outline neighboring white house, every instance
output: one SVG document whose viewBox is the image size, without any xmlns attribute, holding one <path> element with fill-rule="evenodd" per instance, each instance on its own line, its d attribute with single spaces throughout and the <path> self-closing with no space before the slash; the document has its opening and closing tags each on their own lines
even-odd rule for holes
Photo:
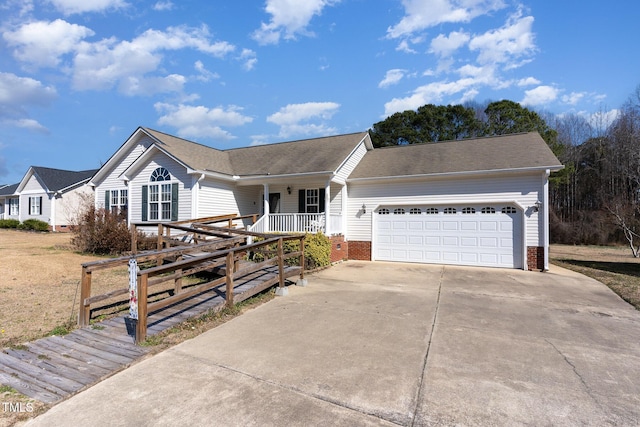
<svg viewBox="0 0 640 427">
<path fill-rule="evenodd" d="M 0 218 L 24 221 L 28 219 L 37 219 L 48 223 L 52 231 L 66 231 L 78 209 L 84 195 L 92 193 L 92 188 L 85 185 L 97 170 L 77 171 L 72 171 L 33 166 L 32 165 L 24 176 L 20 183 L 0 188 Z"/>
<path fill-rule="evenodd" d="M 467 140 L 374 149 L 367 132 L 226 150 L 219 150 L 140 126 L 91 179 L 90 185 L 94 187 L 96 204 L 114 211 L 126 211 L 129 222 L 150 224 L 234 213 L 242 215 L 259 214 L 259 221 L 244 225 L 255 231 L 321 231 L 337 238 L 347 258 L 357 259 L 488 266 L 545 270 L 548 266 L 548 174 L 563 167 L 537 132 Z"/>
</svg>

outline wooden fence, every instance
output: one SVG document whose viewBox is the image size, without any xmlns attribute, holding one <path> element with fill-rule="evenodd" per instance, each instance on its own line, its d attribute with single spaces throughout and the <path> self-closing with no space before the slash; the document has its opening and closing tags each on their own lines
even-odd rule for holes
<svg viewBox="0 0 640 427">
<path fill-rule="evenodd" d="M 236 298 L 238 302 L 276 284 L 283 288 L 285 278 L 297 275 L 304 280 L 304 235 L 291 236 L 256 233 L 233 227 L 235 221 L 250 218 L 255 220 L 255 215 L 244 216 L 227 215 L 158 225 L 158 250 L 137 253 L 137 242 L 132 247 L 132 255 L 86 263 L 82 267 L 80 306 L 78 321 L 81 328 L 90 324 L 92 305 L 111 298 L 129 294 L 130 290 L 128 286 L 99 295 L 91 296 L 93 272 L 127 265 L 133 257 L 137 264 L 146 263 L 154 266 L 140 270 L 137 274 L 137 298 L 138 320 L 136 326 L 136 343 L 146 339 L 148 313 L 156 311 L 221 285 L 226 285 L 225 296 L 226 305 L 234 305 L 234 288 L 237 281 L 263 270 L 277 266 L 277 275 L 263 275 L 267 278 Z M 214 269 L 225 276 L 183 290 L 182 279 L 200 272 Z M 149 303 L 149 288 L 169 282 L 173 281 L 172 295 L 159 301 Z M 250 252 L 262 252 L 267 259 L 258 263 L 239 263 Z M 284 253 L 284 241 L 299 240 L 300 250 Z M 299 267 L 285 267 L 285 259 L 298 257 Z M 255 243 L 247 244 L 247 240 L 257 238 L 265 239 Z M 132 224 L 132 236 L 138 235 L 136 224 Z M 176 240 L 176 236 L 189 236 L 188 241 Z M 268 245 L 276 245 L 277 250 L 268 250 Z M 211 225 L 225 223 L 226 227 Z M 179 234 L 170 235 L 174 229 Z"/>
</svg>

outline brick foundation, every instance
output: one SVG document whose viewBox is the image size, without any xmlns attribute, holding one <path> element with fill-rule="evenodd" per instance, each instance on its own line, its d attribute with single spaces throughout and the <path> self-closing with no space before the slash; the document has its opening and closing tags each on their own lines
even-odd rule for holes
<svg viewBox="0 0 640 427">
<path fill-rule="evenodd" d="M 527 264 L 529 270 L 540 270 L 540 271 L 544 270 L 544 247 L 536 247 L 529 246 L 527 249 Z"/>
<path fill-rule="evenodd" d="M 349 242 L 345 241 L 344 236 L 340 235 L 334 235 L 330 237 L 332 243 L 331 256 L 331 261 L 332 263 L 348 259 L 349 251 Z"/>
<path fill-rule="evenodd" d="M 372 257 L 371 250 L 371 242 L 365 241 L 348 241 L 349 246 L 348 259 L 353 260 L 360 260 L 371 261 Z"/>
</svg>

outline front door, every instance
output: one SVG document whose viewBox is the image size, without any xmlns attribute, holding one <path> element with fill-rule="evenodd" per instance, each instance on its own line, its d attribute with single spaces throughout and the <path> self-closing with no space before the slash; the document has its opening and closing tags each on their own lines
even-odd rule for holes
<svg viewBox="0 0 640 427">
<path fill-rule="evenodd" d="M 281 213 L 280 202 L 280 193 L 269 193 L 269 213 Z"/>
</svg>

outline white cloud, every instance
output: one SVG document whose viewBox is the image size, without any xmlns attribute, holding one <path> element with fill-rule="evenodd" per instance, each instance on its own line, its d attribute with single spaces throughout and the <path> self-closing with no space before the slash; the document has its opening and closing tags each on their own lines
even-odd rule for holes
<svg viewBox="0 0 640 427">
<path fill-rule="evenodd" d="M 81 40 L 94 35 L 92 30 L 83 26 L 69 23 L 60 19 L 51 22 L 41 21 L 33 22 L 23 25 L 14 31 L 5 31 L 2 35 L 8 46 L 16 49 L 12 52 L 16 59 L 38 66 L 56 67 L 60 62 L 61 56 L 74 51 Z"/>
<path fill-rule="evenodd" d="M 429 52 L 442 57 L 449 56 L 458 49 L 466 44 L 471 39 L 468 33 L 454 31 L 447 36 L 441 34 L 432 40 L 431 43 Z"/>
<path fill-rule="evenodd" d="M 159 11 L 166 11 L 173 10 L 174 6 L 173 2 L 166 0 L 163 0 L 156 2 L 153 7 L 154 10 Z"/>
<path fill-rule="evenodd" d="M 514 60 L 535 53 L 536 49 L 532 27 L 534 20 L 533 16 L 522 17 L 517 13 L 511 17 L 507 23 L 502 27 L 498 29 L 488 31 L 481 35 L 473 37 L 469 43 L 469 49 L 473 51 L 479 51 L 477 61 L 482 64 L 501 63 L 505 63 L 513 68 L 517 66 L 523 65 L 523 63 L 518 63 Z"/>
<path fill-rule="evenodd" d="M 40 81 L 27 77 L 20 77 L 11 73 L 4 73 L 0 72 L 0 106 L 10 106 L 15 107 L 25 105 L 31 105 L 44 106 L 48 105 L 56 98 L 57 94 L 55 88 L 51 86 L 44 86 Z"/>
<path fill-rule="evenodd" d="M 443 81 L 430 83 L 419 87 L 415 89 L 412 95 L 402 98 L 395 98 L 385 104 L 385 117 L 389 116 L 397 112 L 401 112 L 407 110 L 414 110 L 423 105 L 431 103 L 438 103 L 442 101 L 445 96 L 450 96 L 458 93 L 468 91 L 479 82 L 473 78 L 463 78 L 456 81 L 448 82 Z"/>
<path fill-rule="evenodd" d="M 340 104 L 332 102 L 308 102 L 299 104 L 290 104 L 282 108 L 277 112 L 267 117 L 267 122 L 273 123 L 280 126 L 279 136 L 284 138 L 294 135 L 323 135 L 335 133 L 336 129 L 327 125 L 325 121 L 331 119 L 334 114 L 338 111 Z M 314 123 L 309 123 L 312 121 L 320 121 L 320 124 Z"/>
<path fill-rule="evenodd" d="M 406 53 L 410 53 L 414 54 L 418 52 L 415 49 L 411 48 L 408 41 L 406 40 L 402 40 L 398 45 L 396 48 L 397 51 L 401 51 Z"/>
<path fill-rule="evenodd" d="M 526 86 L 539 85 L 541 82 L 537 79 L 533 77 L 529 77 L 518 80 L 517 85 L 521 87 Z"/>
<path fill-rule="evenodd" d="M 295 39 L 296 35 L 313 35 L 307 28 L 312 18 L 317 15 L 320 15 L 325 7 L 334 5 L 340 0 L 308 0 L 302 1 L 280 0 L 266 0 L 265 11 L 271 15 L 271 20 L 267 23 L 262 22 L 260 28 L 255 31 L 252 36 L 260 45 L 277 44 L 283 36 L 286 39 Z"/>
<path fill-rule="evenodd" d="M 558 89 L 551 86 L 542 85 L 530 90 L 525 91 L 525 95 L 524 99 L 520 103 L 523 105 L 528 105 L 535 106 L 540 105 L 554 101 L 557 99 L 559 93 Z"/>
<path fill-rule="evenodd" d="M 42 107 L 47 106 L 57 97 L 57 93 L 54 87 L 50 86 L 44 86 L 41 82 L 28 77 L 20 77 L 11 73 L 4 73 L 0 72 L 0 123 L 6 126 L 17 127 L 39 132 L 47 132 L 47 129 L 35 120 L 28 117 L 27 109 L 34 106 L 38 106 Z"/>
<path fill-rule="evenodd" d="M 563 95 L 561 99 L 564 103 L 571 105 L 577 105 L 587 94 L 584 92 L 573 92 L 568 95 Z"/>
<path fill-rule="evenodd" d="M 236 138 L 231 133 L 221 128 L 224 127 L 237 127 L 252 122 L 253 118 L 242 114 L 242 108 L 237 106 L 232 105 L 225 107 L 220 106 L 212 108 L 201 106 L 193 106 L 181 104 L 175 105 L 164 103 L 156 103 L 154 106 L 157 112 L 162 115 L 158 120 L 158 125 L 167 125 L 177 128 L 177 134 L 185 138 L 230 140 Z"/>
<path fill-rule="evenodd" d="M 406 70 L 400 69 L 392 69 L 387 71 L 384 78 L 378 85 L 379 88 L 385 88 L 396 84 L 400 82 L 405 75 Z"/>
<path fill-rule="evenodd" d="M 387 37 L 392 39 L 399 38 L 405 38 L 415 33 L 440 24 L 447 23 L 452 23 L 469 22 L 476 17 L 490 12 L 504 8 L 506 4 L 501 0 L 401 0 L 405 10 L 405 15 L 397 25 L 387 28 Z"/>
<path fill-rule="evenodd" d="M 256 52 L 250 49 L 244 48 L 237 60 L 243 61 L 243 68 L 248 71 L 252 70 L 254 68 L 258 61 L 256 56 Z"/>
<path fill-rule="evenodd" d="M 199 60 L 194 63 L 194 69 L 198 72 L 198 76 L 195 78 L 200 81 L 207 82 L 213 79 L 218 79 L 221 77 L 216 73 L 214 73 L 206 69 L 202 61 Z"/>
<path fill-rule="evenodd" d="M 131 41 L 117 41 L 113 38 L 94 43 L 81 43 L 74 61 L 73 80 L 74 88 L 80 90 L 101 90 L 110 88 L 116 85 L 122 90 L 129 87 L 132 80 L 139 82 L 149 78 L 149 82 L 158 82 L 163 83 L 155 91 L 152 84 L 135 85 L 138 87 L 144 86 L 153 93 L 180 90 L 181 86 L 175 74 L 162 77 L 147 77 L 146 74 L 156 71 L 162 62 L 162 51 L 169 50 L 179 50 L 189 48 L 221 58 L 234 50 L 235 46 L 223 41 L 211 43 L 208 39 L 209 35 L 207 28 L 169 27 L 166 31 L 148 30 Z"/>
<path fill-rule="evenodd" d="M 127 7 L 128 5 L 125 1 L 119 0 L 48 0 L 48 2 L 54 5 L 59 11 L 65 15 L 69 15 L 90 12 L 103 12 L 109 10 L 115 10 Z"/>
</svg>

